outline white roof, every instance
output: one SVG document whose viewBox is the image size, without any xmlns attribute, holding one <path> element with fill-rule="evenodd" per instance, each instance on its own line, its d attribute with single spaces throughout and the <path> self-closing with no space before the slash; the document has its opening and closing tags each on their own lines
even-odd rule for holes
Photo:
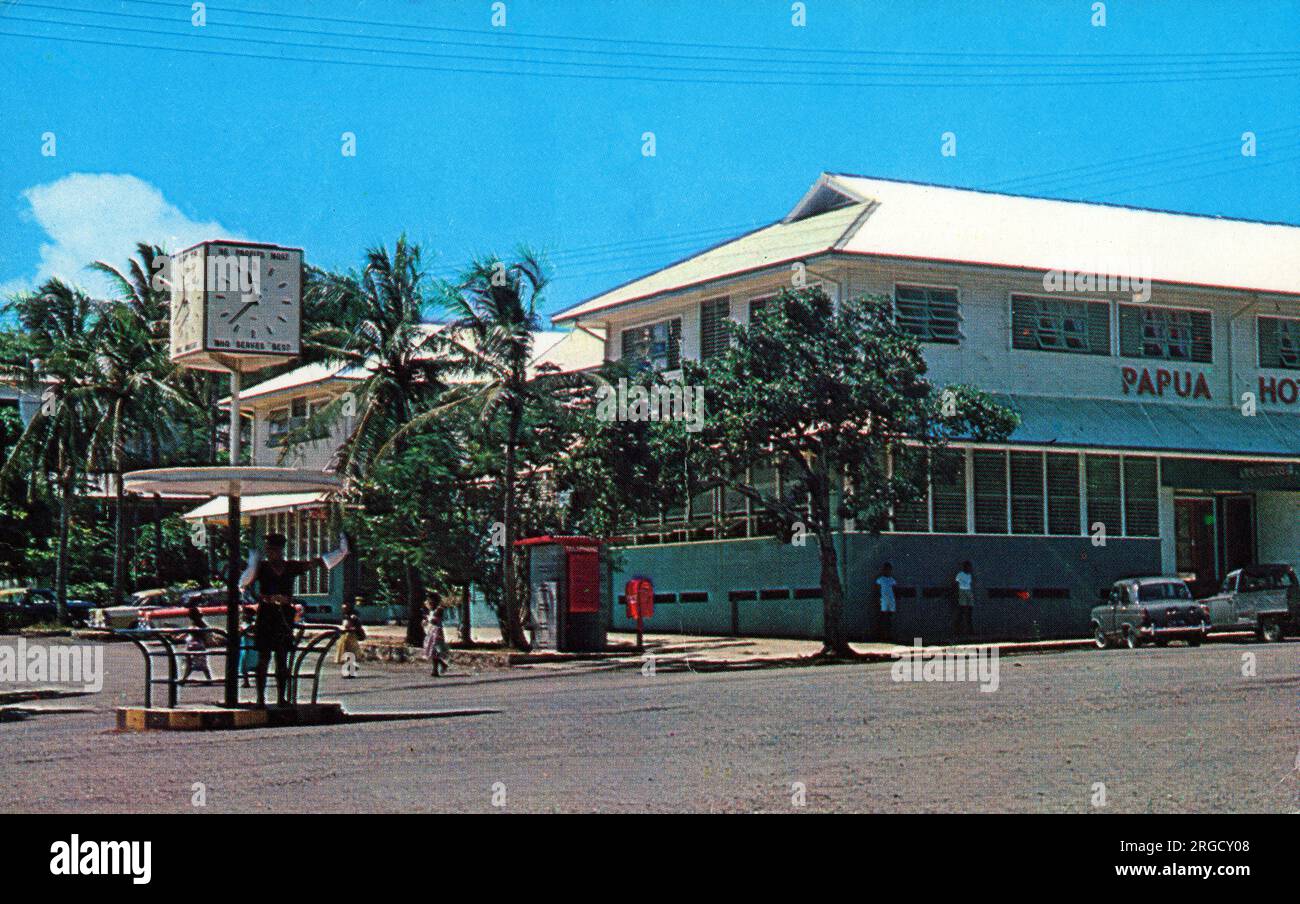
<svg viewBox="0 0 1300 904">
<path fill-rule="evenodd" d="M 320 505 L 326 498 L 326 493 L 293 493 L 289 494 L 274 494 L 240 497 L 240 515 L 265 514 L 290 511 L 299 507 L 312 507 Z M 223 519 L 228 515 L 229 507 L 228 496 L 219 496 L 186 513 L 182 517 L 190 520 Z"/>
<path fill-rule="evenodd" d="M 1142 277 L 1158 282 L 1300 295 L 1300 226 L 1249 221 L 1075 201 L 1055 200 L 841 174 L 824 174 L 784 220 L 598 296 L 556 315 L 557 322 L 575 319 L 609 307 L 827 251 L 855 254 L 1035 270 L 1060 270 Z"/>
<path fill-rule="evenodd" d="M 597 337 L 581 330 L 542 330 L 534 333 L 534 356 L 529 369 L 535 372 L 541 364 L 554 364 L 563 373 L 597 367 L 603 362 L 604 346 L 603 336 Z M 251 401 L 336 380 L 358 381 L 366 379 L 366 368 L 342 364 L 313 363 L 304 365 L 240 391 L 241 410 Z M 224 407 L 229 405 L 229 397 L 224 397 L 219 404 Z M 439 329 L 442 325 L 430 325 L 432 329 Z"/>
</svg>

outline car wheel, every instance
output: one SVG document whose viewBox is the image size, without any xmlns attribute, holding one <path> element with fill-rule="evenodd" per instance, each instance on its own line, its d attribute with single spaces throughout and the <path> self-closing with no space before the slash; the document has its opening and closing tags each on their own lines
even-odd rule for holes
<svg viewBox="0 0 1300 904">
<path fill-rule="evenodd" d="M 1283 638 L 1283 632 L 1281 623 L 1276 621 L 1270 621 L 1261 625 L 1259 631 L 1259 637 L 1262 641 L 1271 643 L 1280 642 Z"/>
<path fill-rule="evenodd" d="M 1097 649 L 1108 649 L 1111 645 L 1110 640 L 1099 625 L 1094 625 L 1094 643 Z"/>
<path fill-rule="evenodd" d="M 1166 639 L 1155 639 L 1153 642 L 1155 646 L 1163 648 L 1168 646 L 1169 641 Z"/>
<path fill-rule="evenodd" d="M 1190 637 L 1186 640 L 1189 647 L 1199 647 L 1202 642 L 1202 637 Z"/>
<path fill-rule="evenodd" d="M 1128 649 L 1135 650 L 1141 646 L 1142 641 L 1137 631 L 1131 628 L 1126 628 L 1124 636 L 1124 643 Z"/>
</svg>

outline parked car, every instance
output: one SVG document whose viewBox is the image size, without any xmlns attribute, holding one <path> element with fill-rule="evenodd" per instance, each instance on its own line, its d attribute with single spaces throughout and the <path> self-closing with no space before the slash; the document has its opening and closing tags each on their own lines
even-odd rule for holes
<svg viewBox="0 0 1300 904">
<path fill-rule="evenodd" d="M 0 589 L 0 630 L 14 630 L 35 624 L 57 621 L 56 595 L 53 590 L 46 588 L 21 587 Z M 85 600 L 67 599 L 68 616 L 73 627 L 83 627 L 88 623 L 93 604 Z"/>
<path fill-rule="evenodd" d="M 113 629 L 135 627 L 142 612 L 152 609 L 175 606 L 178 602 L 177 593 L 167 588 L 155 588 L 135 592 L 121 605 L 95 609 L 91 614 L 90 623 L 92 627 Z"/>
<path fill-rule="evenodd" d="M 1172 640 L 1184 640 L 1191 646 L 1199 645 L 1210 630 L 1209 611 L 1193 599 L 1190 588 L 1181 578 L 1154 576 L 1121 579 L 1100 594 L 1104 602 L 1092 610 L 1091 619 L 1096 647 L 1104 649 L 1121 643 L 1133 650 L 1149 641 L 1162 646 Z"/>
<path fill-rule="evenodd" d="M 1300 634 L 1300 582 L 1291 566 L 1282 564 L 1266 564 L 1245 567 L 1228 573 L 1219 592 L 1200 601 L 1209 609 L 1212 631 L 1250 631 L 1263 640 L 1271 642 L 1281 641 L 1286 634 Z"/>
</svg>

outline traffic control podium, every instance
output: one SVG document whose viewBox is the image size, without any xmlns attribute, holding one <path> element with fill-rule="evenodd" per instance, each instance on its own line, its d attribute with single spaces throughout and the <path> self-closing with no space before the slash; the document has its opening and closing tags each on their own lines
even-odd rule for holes
<svg viewBox="0 0 1300 904">
<path fill-rule="evenodd" d="M 534 649 L 567 652 L 599 652 L 606 648 L 608 626 L 611 614 L 610 573 L 601 541 L 587 536 L 542 536 L 517 541 L 516 545 L 528 556 L 529 602 Z"/>
</svg>

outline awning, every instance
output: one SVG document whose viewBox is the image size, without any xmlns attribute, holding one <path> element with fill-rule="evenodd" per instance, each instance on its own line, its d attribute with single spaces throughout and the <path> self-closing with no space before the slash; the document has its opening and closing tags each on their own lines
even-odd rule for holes
<svg viewBox="0 0 1300 904">
<path fill-rule="evenodd" d="M 1239 409 L 1082 398 L 993 394 L 994 400 L 1019 412 L 1022 423 L 1009 440 L 1013 444 L 1050 445 L 1197 454 L 1285 457 L 1300 458 L 1300 416 L 1261 411 L 1252 416 L 1244 416 Z"/>
<path fill-rule="evenodd" d="M 300 507 L 317 506 L 323 503 L 327 497 L 327 493 L 297 493 L 293 494 L 271 494 L 240 497 L 240 515 L 262 515 L 292 511 Z M 228 497 L 219 496 L 183 515 L 187 520 L 224 520 L 229 512 Z"/>
</svg>

